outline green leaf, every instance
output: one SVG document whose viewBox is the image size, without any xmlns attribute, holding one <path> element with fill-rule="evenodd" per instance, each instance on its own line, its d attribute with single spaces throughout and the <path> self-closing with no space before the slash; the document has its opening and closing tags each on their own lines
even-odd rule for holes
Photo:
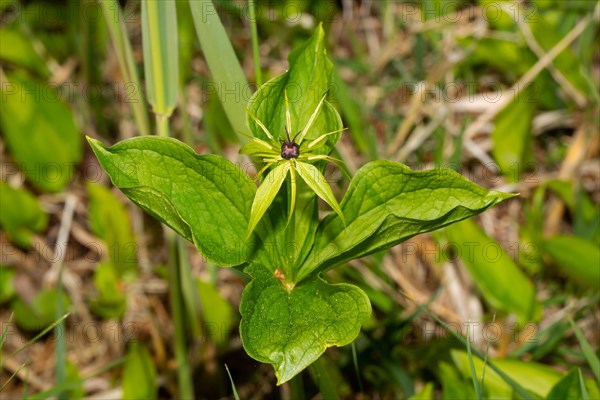
<svg viewBox="0 0 600 400">
<path fill-rule="evenodd" d="M 541 308 L 535 299 L 535 288 L 531 282 L 510 257 L 500 244 L 488 236 L 470 219 L 449 227 L 444 231 L 448 241 L 446 248 L 456 249 L 456 253 L 462 263 L 466 266 L 482 295 L 492 307 L 515 313 L 522 322 L 532 319 L 538 319 Z"/>
<path fill-rule="evenodd" d="M 452 366 L 445 362 L 439 362 L 439 371 L 440 379 L 443 391 L 443 399 L 467 399 L 476 398 L 476 396 L 472 386 L 465 382 L 461 381 L 457 371 Z"/>
<path fill-rule="evenodd" d="M 123 395 L 123 399 L 134 400 L 151 400 L 157 398 L 158 390 L 156 369 L 148 351 L 144 345 L 138 342 L 132 342 L 128 351 L 127 359 L 124 366 L 122 386 Z"/>
<path fill-rule="evenodd" d="M 176 7 L 176 2 L 170 1 L 142 1 L 142 32 L 145 76 L 148 101 L 153 107 L 154 112 L 163 116 L 169 116 L 175 108 L 179 83 L 177 28 Z"/>
<path fill-rule="evenodd" d="M 244 347 L 249 355 L 259 361 L 272 364 L 275 370 L 279 385 L 289 380 L 317 359 L 329 347 L 350 344 L 358 335 L 361 325 L 372 314 L 368 297 L 357 287 L 347 284 L 329 284 L 320 278 L 315 277 L 292 288 L 284 286 L 281 281 L 264 266 L 258 264 L 254 264 L 244 270 L 254 278 L 244 290 L 240 307 L 242 317 L 240 332 Z"/>
<path fill-rule="evenodd" d="M 290 169 L 290 164 L 286 162 L 276 167 L 267 175 L 258 189 L 252 205 L 251 213 L 246 234 L 247 238 L 252 232 L 273 201 L 278 192 Z"/>
<path fill-rule="evenodd" d="M 21 66 L 25 67 L 32 71 L 36 72 L 44 78 L 48 78 L 50 74 L 47 63 L 36 50 L 33 41 L 21 30 L 21 25 L 15 24 L 2 26 L 0 29 L 0 59 Z"/>
<path fill-rule="evenodd" d="M 233 310 L 231 304 L 223 298 L 215 286 L 197 279 L 196 283 L 202 311 L 202 320 L 206 334 L 212 338 L 216 344 L 220 346 L 226 344 L 233 324 Z"/>
<path fill-rule="evenodd" d="M 272 156 L 271 152 L 269 152 L 269 148 L 265 147 L 265 144 L 269 146 L 271 150 L 274 149 L 272 145 L 259 139 L 253 139 L 253 140 L 243 145 L 240 149 L 240 154 L 245 154 L 257 157 Z"/>
<path fill-rule="evenodd" d="M 320 357 L 307 369 L 313 381 L 318 388 L 323 399 L 332 400 L 340 400 L 340 394 L 344 389 L 348 390 L 346 383 L 342 377 L 336 363 L 331 360 L 328 360 L 325 355 Z M 302 387 L 302 375 L 298 376 L 290 382 L 290 387 L 295 383 Z M 301 396 L 295 396 L 299 398 L 306 398 L 306 396 L 303 392 Z"/>
<path fill-rule="evenodd" d="M 332 64 L 327 55 L 325 48 L 324 32 L 320 24 L 312 37 L 306 42 L 291 52 L 288 58 L 289 64 L 288 71 L 268 81 L 253 95 L 248 104 L 249 111 L 269 129 L 276 139 L 285 137 L 286 106 L 285 101 L 285 92 L 288 95 L 292 126 L 291 137 L 305 127 L 323 96 L 332 87 Z M 325 133 L 342 129 L 341 117 L 330 103 L 325 102 L 313 123 L 312 128 L 305 137 L 306 144 Z M 253 136 L 260 139 L 267 140 L 268 138 L 258 124 L 247 113 L 247 123 Z M 340 137 L 341 133 L 329 135 L 322 153 L 328 154 Z"/>
<path fill-rule="evenodd" d="M 515 100 L 506 106 L 497 116 L 495 120 L 495 125 L 492 134 L 493 146 L 492 153 L 504 176 L 510 181 L 515 182 L 519 180 L 519 176 L 527 162 L 533 147 L 531 130 L 531 126 L 533 119 L 536 105 L 534 101 L 522 94 L 521 98 Z"/>
<path fill-rule="evenodd" d="M 409 400 L 433 400 L 433 395 L 434 385 L 431 381 L 422 388 L 420 392 L 413 395 L 409 397 Z"/>
<path fill-rule="evenodd" d="M 447 169 L 441 169 L 425 171 L 413 171 L 401 164 L 383 160 L 368 163 L 357 172 L 341 204 L 341 209 L 346 220 L 346 227 L 337 214 L 332 214 L 325 218 L 320 224 L 312 251 L 300 269 L 297 281 L 306 278 L 315 272 L 332 268 L 347 261 L 389 248 L 417 234 L 431 231 L 480 213 L 503 200 L 515 195 L 488 190 L 474 184 L 454 171 Z"/>
<path fill-rule="evenodd" d="M 577 369 L 573 369 L 553 386 L 549 394 L 548 395 L 547 399 L 583 399 L 579 380 L 579 374 Z"/>
<path fill-rule="evenodd" d="M 39 204 L 38 199 L 25 189 L 17 189 L 4 182 L 0 182 L 0 224 L 8 235 L 8 237 L 18 245 L 27 248 L 31 246 L 31 236 L 35 233 L 43 232 L 46 229 L 48 221 L 48 216 Z"/>
<path fill-rule="evenodd" d="M 551 190 L 559 196 L 566 204 L 574 220 L 573 225 L 574 235 L 594 241 L 600 241 L 600 210 L 585 191 L 580 182 L 567 181 L 555 179 L 546 182 L 547 188 Z"/>
<path fill-rule="evenodd" d="M 42 291 L 36 294 L 30 302 L 20 298 L 15 299 L 11 305 L 15 315 L 15 321 L 20 328 L 30 331 L 39 331 L 50 325 L 56 320 L 57 306 L 59 293 L 56 289 L 50 288 Z M 64 308 L 67 309 L 70 307 L 70 302 L 66 294 L 62 293 Z"/>
<path fill-rule="evenodd" d="M 467 354 L 469 359 L 469 363 L 472 380 L 473 386 L 478 400 L 482 400 L 482 390 L 479 381 L 477 373 L 475 369 L 472 352 L 471 351 L 471 336 L 469 332 L 471 325 L 469 320 L 469 324 L 467 325 L 466 340 Z"/>
<path fill-rule="evenodd" d="M 115 185 L 132 201 L 196 245 L 197 249 L 210 261 L 225 266 L 240 265 L 250 255 L 244 240 L 250 214 L 250 208 L 256 190 L 254 184 L 240 168 L 224 158 L 216 155 L 198 155 L 189 147 L 174 139 L 154 137 L 132 138 L 107 148 L 98 141 L 88 138 L 93 151 Z"/>
<path fill-rule="evenodd" d="M 73 384 L 73 387 L 71 388 L 65 393 L 68 398 L 74 400 L 78 400 L 83 398 L 85 394 L 83 384 L 80 383 L 81 377 L 78 368 L 74 364 L 67 360 L 66 365 L 66 384 Z"/>
<path fill-rule="evenodd" d="M 11 268 L 6 267 L 0 264 L 0 305 L 12 299 L 16 293 L 16 291 L 13 283 L 13 279 L 15 275 L 15 271 Z M 0 348 L 1 350 L 1 343 Z"/>
<path fill-rule="evenodd" d="M 562 378 L 564 375 L 560 372 L 549 366 L 529 361 L 524 361 L 508 359 L 499 359 L 492 361 L 499 369 L 525 389 L 536 396 L 548 398 L 551 390 Z M 514 390 L 494 371 L 488 367 L 485 374 L 484 387 L 486 392 L 490 398 L 515 398 Z M 452 350 L 451 355 L 454 362 L 464 379 L 470 379 L 469 362 L 466 352 L 456 350 Z M 590 394 L 590 398 L 598 398 L 598 390 L 593 379 L 585 379 L 585 385 Z M 479 376 L 483 371 L 483 361 L 477 358 L 473 360 Z"/>
<path fill-rule="evenodd" d="M 206 133 L 207 146 L 215 152 L 221 148 L 223 142 L 238 142 L 238 137 L 226 113 L 220 100 L 216 94 L 206 93 L 206 101 L 203 106 L 203 112 L 202 125 Z"/>
<path fill-rule="evenodd" d="M 574 236 L 561 235 L 548 239 L 543 242 L 543 246 L 546 253 L 548 253 L 562 273 L 574 281 L 583 288 L 596 290 L 600 290 L 600 250 L 597 245 L 592 242 L 585 239 Z"/>
<path fill-rule="evenodd" d="M 2 83 L 0 90 L 3 110 L 0 114 L 0 125 L 11 153 L 28 180 L 41 189 L 54 192 L 62 190 L 71 180 L 75 166 L 82 158 L 81 137 L 75 124 L 71 110 L 67 104 L 62 101 L 61 96 L 51 85 L 8 74 L 7 81 Z"/>
<path fill-rule="evenodd" d="M 102 262 L 98 264 L 94 273 L 94 284 L 98 293 L 97 298 L 93 299 L 91 303 L 92 310 L 97 314 L 105 318 L 121 318 L 125 311 L 126 305 L 126 301 L 116 269 L 115 265 L 110 262 Z"/>
<path fill-rule="evenodd" d="M 592 347 L 585 337 L 583 333 L 575 323 L 572 319 L 569 321 L 581 347 L 583 354 L 591 369 L 597 382 L 600 382 L 600 360 L 594 351 Z"/>
<path fill-rule="evenodd" d="M 244 106 L 250 89 L 242 68 L 231 43 L 221 22 L 213 2 L 209 0 L 190 0 L 189 4 L 200 44 L 215 83 L 207 90 L 218 93 L 228 118 L 236 132 L 247 133 L 248 129 L 244 121 L 245 110 Z M 242 136 L 238 136 L 244 141 Z"/>
<path fill-rule="evenodd" d="M 98 184 L 89 182 L 87 186 L 90 199 L 88 218 L 91 230 L 93 233 L 105 242 L 109 253 L 109 258 L 116 268 L 119 278 L 126 274 L 133 276 L 137 275 L 137 245 L 132 230 L 128 213 L 123 205 L 110 190 Z"/>
<path fill-rule="evenodd" d="M 321 172 L 313 165 L 302 162 L 297 162 L 296 165 L 298 174 L 316 194 L 330 205 L 342 220 L 344 220 L 342 211 L 328 183 Z"/>
</svg>

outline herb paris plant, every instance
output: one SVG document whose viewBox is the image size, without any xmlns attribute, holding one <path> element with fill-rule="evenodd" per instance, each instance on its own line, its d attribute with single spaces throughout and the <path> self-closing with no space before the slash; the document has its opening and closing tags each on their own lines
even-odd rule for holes
<svg viewBox="0 0 600 400">
<path fill-rule="evenodd" d="M 271 169 L 259 187 L 238 167 L 219 155 L 199 155 L 178 140 L 155 137 L 133 138 L 105 148 L 98 140 L 88 139 L 95 154 L 115 185 L 134 202 L 193 243 L 208 260 L 223 266 L 240 266 L 253 278 L 242 294 L 240 333 L 245 350 L 255 359 L 273 365 L 279 384 L 286 382 L 313 362 L 329 347 L 349 344 L 357 337 L 362 324 L 371 314 L 370 302 L 364 292 L 351 284 L 328 284 L 320 274 L 353 259 L 387 249 L 417 234 L 434 230 L 475 215 L 513 195 L 488 190 L 474 184 L 451 170 L 413 171 L 401 164 L 387 161 L 375 161 L 363 166 L 352 179 L 348 190 L 339 206 L 323 176 L 324 162 L 332 160 L 329 155 L 343 130 L 339 114 L 325 98 L 331 83 L 332 65 L 325 52 L 323 31 L 320 26 L 308 41 L 289 55 L 289 70 L 261 86 L 248 103 L 247 123 L 254 139 L 242 148 L 242 152 L 258 157 L 264 162 L 261 173 Z M 335 211 L 321 221 L 318 216 L 318 197 L 323 198 Z"/>
</svg>

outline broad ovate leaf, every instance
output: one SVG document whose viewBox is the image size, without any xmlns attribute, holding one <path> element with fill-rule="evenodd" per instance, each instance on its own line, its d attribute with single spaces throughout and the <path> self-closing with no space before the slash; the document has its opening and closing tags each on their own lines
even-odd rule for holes
<svg viewBox="0 0 600 400">
<path fill-rule="evenodd" d="M 331 214 L 322 221 L 319 227 L 313 248 L 298 272 L 296 282 L 313 274 L 336 266 L 347 261 L 389 248 L 417 234 L 432 231 L 480 213 L 494 205 L 515 195 L 485 189 L 471 182 L 454 171 L 447 169 L 439 169 L 423 171 L 412 171 L 408 167 L 398 163 L 382 160 L 368 163 L 357 172 L 340 206 L 346 223 L 337 214 Z"/>
<path fill-rule="evenodd" d="M 240 332 L 244 347 L 249 355 L 259 361 L 273 365 L 279 384 L 288 381 L 321 356 L 327 347 L 348 345 L 357 337 L 362 324 L 371 314 L 371 307 L 367 296 L 361 289 L 349 284 L 329 284 L 318 276 L 292 287 L 286 285 L 267 268 L 259 264 L 254 264 L 244 270 L 254 278 L 244 290 L 240 307 L 242 317 Z"/>
<path fill-rule="evenodd" d="M 250 209 L 256 189 L 254 184 L 240 168 L 224 158 L 216 155 L 198 155 L 188 146 L 174 139 L 155 137 L 139 137 L 120 142 L 112 147 L 105 147 L 99 141 L 87 138 L 101 165 L 106 170 L 114 185 L 136 204 L 195 244 L 197 248 L 208 260 L 223 266 L 240 265 L 251 255 L 244 238 L 250 215 Z"/>
</svg>

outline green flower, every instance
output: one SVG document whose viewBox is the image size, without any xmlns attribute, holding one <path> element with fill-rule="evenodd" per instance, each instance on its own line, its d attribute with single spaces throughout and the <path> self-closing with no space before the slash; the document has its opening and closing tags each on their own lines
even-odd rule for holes
<svg viewBox="0 0 600 400">
<path fill-rule="evenodd" d="M 263 180 L 256 193 L 251 210 L 251 214 L 246 236 L 249 237 L 260 220 L 271 204 L 289 173 L 291 186 L 291 196 L 289 204 L 288 223 L 295 208 L 296 188 L 296 174 L 344 220 L 341 209 L 328 183 L 322 173 L 311 162 L 322 160 L 333 162 L 339 161 L 325 154 L 320 154 L 316 152 L 325 145 L 327 136 L 343 131 L 343 129 L 325 133 L 307 143 L 304 139 L 311 128 L 322 106 L 326 101 L 326 94 L 322 97 L 304 128 L 292 137 L 290 135 L 292 125 L 287 92 L 285 92 L 286 111 L 285 132 L 285 138 L 275 137 L 263 123 L 248 110 L 249 115 L 252 119 L 263 131 L 270 140 L 266 141 L 258 138 L 254 138 L 240 149 L 241 153 L 261 158 L 265 164 L 257 174 L 256 180 L 269 168 L 275 166 Z"/>
</svg>

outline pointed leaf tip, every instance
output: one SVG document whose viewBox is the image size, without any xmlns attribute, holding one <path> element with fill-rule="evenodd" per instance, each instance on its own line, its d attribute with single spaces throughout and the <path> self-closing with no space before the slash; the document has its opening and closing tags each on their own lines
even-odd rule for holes
<svg viewBox="0 0 600 400">
<path fill-rule="evenodd" d="M 263 181 L 257 190 L 252 205 L 248 227 L 246 233 L 246 240 L 247 240 L 273 201 L 286 177 L 290 167 L 290 163 L 283 163 L 272 170 L 263 180 Z"/>
</svg>

